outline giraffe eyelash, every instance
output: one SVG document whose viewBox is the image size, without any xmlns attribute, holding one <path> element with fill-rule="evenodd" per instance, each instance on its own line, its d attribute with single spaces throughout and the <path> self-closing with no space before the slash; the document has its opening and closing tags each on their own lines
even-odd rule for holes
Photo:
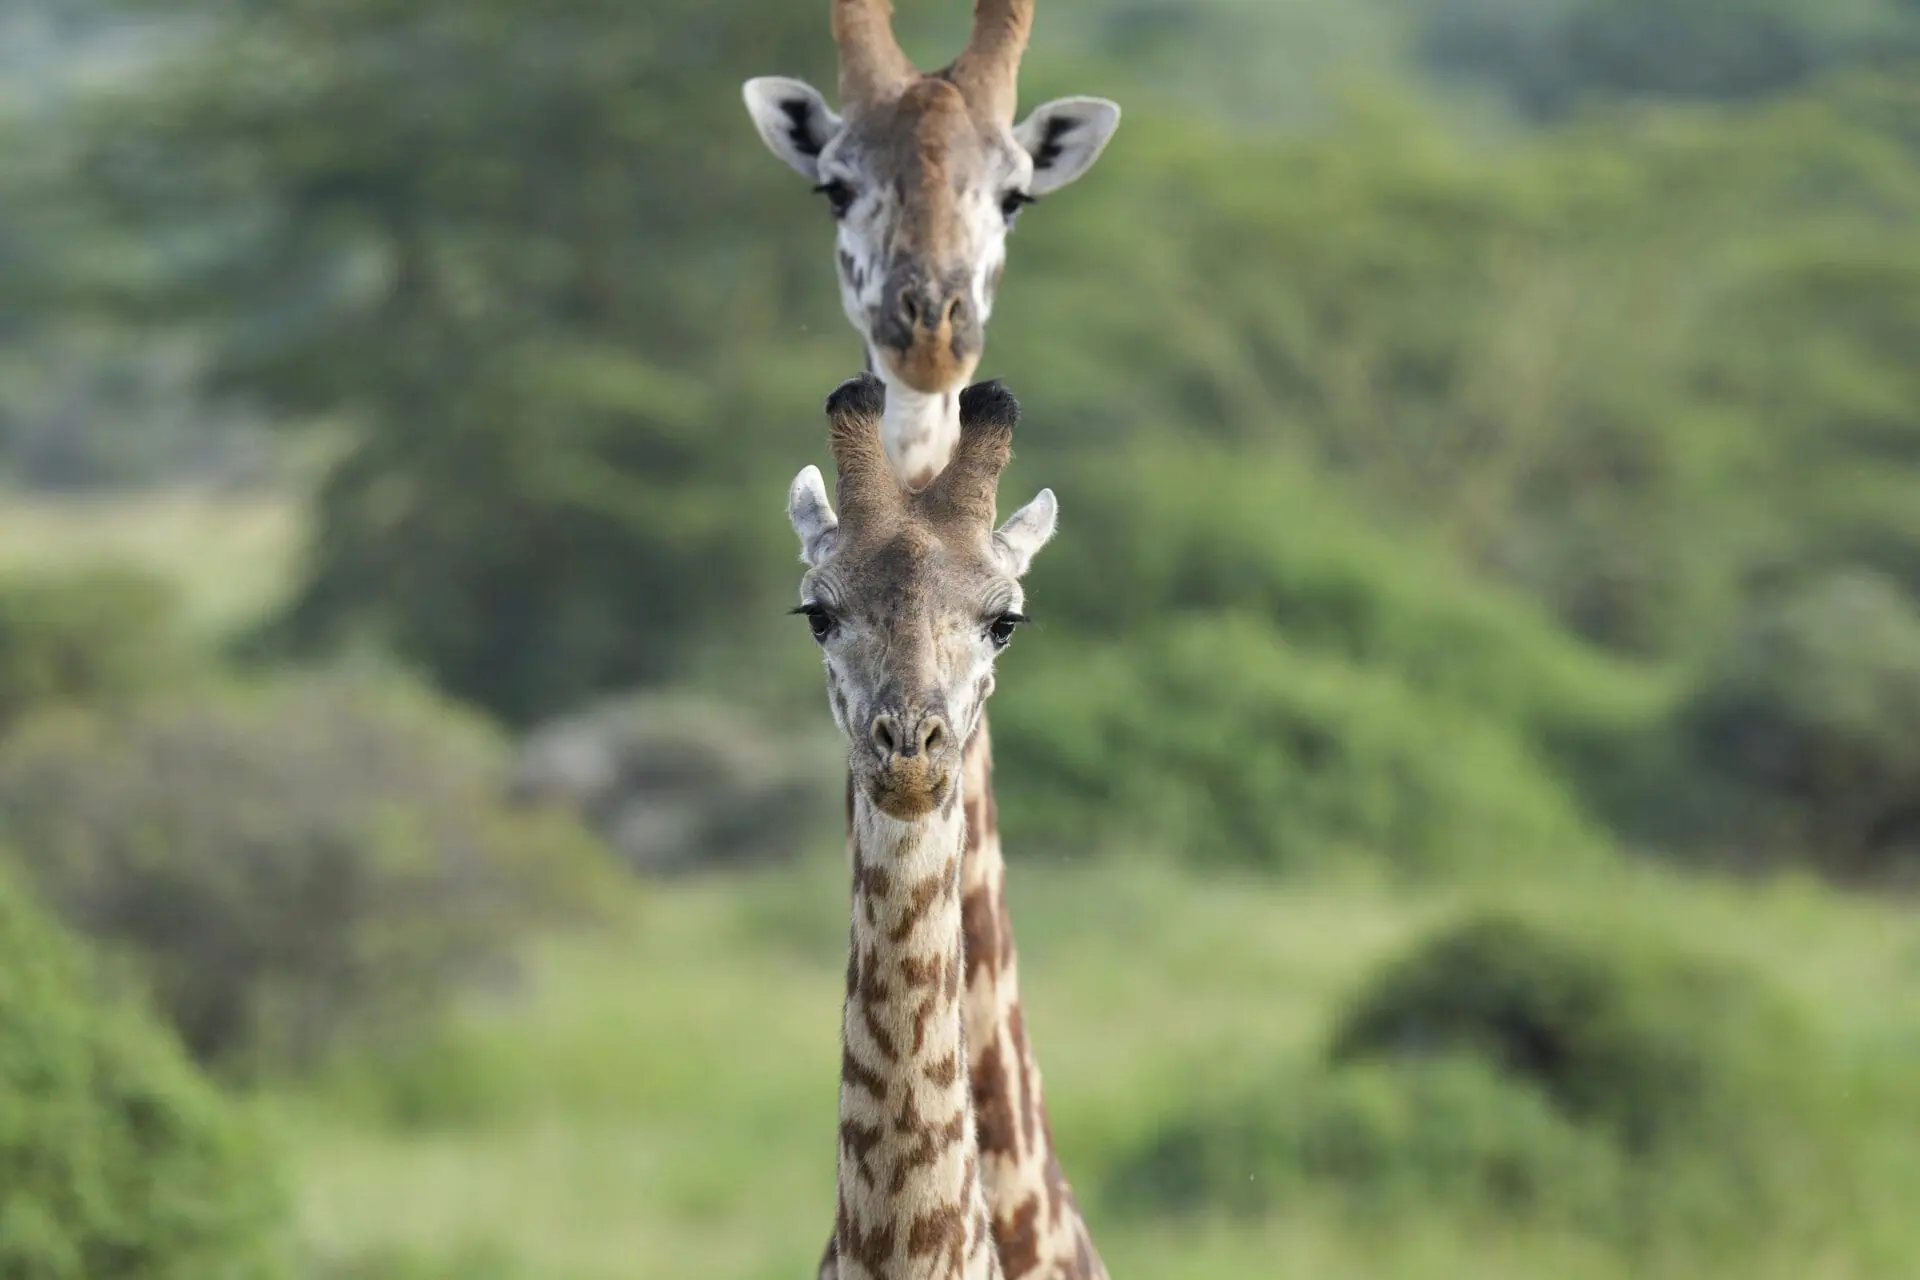
<svg viewBox="0 0 1920 1280">
<path fill-rule="evenodd" d="M 815 193 L 826 196 L 833 214 L 837 218 L 844 216 L 849 210 L 855 198 L 855 193 L 846 183 L 838 179 L 831 179 L 818 185 L 814 189 Z"/>
</svg>

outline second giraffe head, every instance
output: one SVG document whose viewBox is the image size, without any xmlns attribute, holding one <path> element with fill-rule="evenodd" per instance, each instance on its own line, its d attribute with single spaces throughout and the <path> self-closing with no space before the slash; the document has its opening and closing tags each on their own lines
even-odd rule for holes
<svg viewBox="0 0 1920 1280">
<path fill-rule="evenodd" d="M 1119 107 L 1099 98 L 1068 98 L 1044 104 L 1015 125 L 1017 71 L 1031 25 L 1033 0 L 978 0 L 972 39 L 954 63 L 924 75 L 911 64 L 892 35 L 889 0 L 833 0 L 833 27 L 840 54 L 840 114 L 829 108 L 819 92 L 801 81 L 769 76 L 747 82 L 744 95 L 756 127 L 773 152 L 817 186 L 837 223 L 837 265 L 844 310 L 867 344 L 869 366 L 886 382 L 893 401 L 944 401 L 947 407 L 977 366 L 1006 254 L 1006 237 L 1022 207 L 1077 178 L 1093 163 L 1118 125 Z M 921 469 L 895 455 L 896 472 L 917 485 Z M 945 442 L 931 442 L 926 475 L 938 471 Z M 952 417 L 930 402 L 923 415 L 929 423 Z M 889 424 L 899 421 L 898 405 L 890 405 Z M 890 438 L 889 450 L 914 447 Z"/>
<path fill-rule="evenodd" d="M 958 784 L 960 754 L 993 687 L 995 660 L 1024 618 L 1020 579 L 1055 527 L 1056 503 L 1048 489 L 995 529 L 998 478 L 1010 455 L 1018 402 L 996 383 L 973 386 L 960 395 L 961 437 L 951 464 L 920 493 L 903 492 L 882 456 L 878 432 L 884 389 L 870 374 L 841 385 L 828 402 L 839 512 L 829 503 L 819 469 L 807 466 L 791 485 L 788 506 L 806 566 L 799 606 L 823 652 L 834 720 L 847 736 L 853 780 L 875 806 L 895 819 L 914 820 L 949 802 Z"/>
</svg>

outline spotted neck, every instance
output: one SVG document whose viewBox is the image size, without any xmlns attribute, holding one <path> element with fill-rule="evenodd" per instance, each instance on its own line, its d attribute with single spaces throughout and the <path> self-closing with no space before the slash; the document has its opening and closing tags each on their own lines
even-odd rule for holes
<svg viewBox="0 0 1920 1280">
<path fill-rule="evenodd" d="M 961 872 L 966 826 L 958 798 L 922 820 L 902 823 L 878 811 L 863 793 L 855 793 L 851 921 L 839 1114 L 838 1201 L 833 1250 L 837 1280 L 1003 1280 L 980 1178 L 961 993 L 963 978 Z"/>
<path fill-rule="evenodd" d="M 1006 871 L 992 786 L 992 757 L 985 714 L 964 752 L 962 794 L 966 828 L 961 890 L 965 955 L 965 1002 L 968 1055 L 984 1186 L 998 1252 L 1008 1280 L 1106 1280 L 1107 1275 L 1057 1159 L 1042 1090 L 1041 1072 L 1027 1035 L 1020 1000 L 1017 949 L 1005 895 Z"/>
</svg>

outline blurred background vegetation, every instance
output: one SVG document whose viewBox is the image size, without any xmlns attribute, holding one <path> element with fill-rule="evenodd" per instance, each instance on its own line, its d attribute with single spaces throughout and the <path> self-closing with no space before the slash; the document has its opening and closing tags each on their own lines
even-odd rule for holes
<svg viewBox="0 0 1920 1280">
<path fill-rule="evenodd" d="M 1037 625 L 1004 660 L 995 734 L 1031 1013 L 1065 1159 L 1117 1276 L 1876 1277 L 1920 1273 L 1920 929 L 1908 909 L 1920 866 L 1920 4 L 1880 0 L 1042 0 L 1025 97 L 1092 91 L 1123 101 L 1127 124 L 1091 176 L 1023 221 L 986 358 L 1028 409 L 1011 486 L 1059 491 L 1064 527 L 1029 584 Z M 832 288 L 827 215 L 753 138 L 737 86 L 763 72 L 833 79 L 826 7 L 757 0 L 0 0 L 0 1093 L 0 1274 L 25 1277 L 600 1278 L 805 1276 L 830 1223 L 835 1045 L 844 926 L 836 754 L 808 641 L 783 613 L 797 576 L 779 497 L 795 469 L 824 455 L 818 404 L 859 359 Z M 959 0 L 901 0 L 906 46 L 931 65 L 966 28 Z"/>
</svg>

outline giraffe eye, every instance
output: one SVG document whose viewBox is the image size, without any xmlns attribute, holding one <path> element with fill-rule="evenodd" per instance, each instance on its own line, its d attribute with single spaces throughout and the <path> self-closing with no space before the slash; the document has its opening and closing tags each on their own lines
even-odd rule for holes
<svg viewBox="0 0 1920 1280">
<path fill-rule="evenodd" d="M 1021 209 L 1028 205 L 1038 203 L 1037 199 L 1023 191 L 1015 189 L 1004 193 L 1001 202 L 1001 210 L 1009 226 L 1015 222 Z"/>
<path fill-rule="evenodd" d="M 849 210 L 855 199 L 855 193 L 846 183 L 838 179 L 832 179 L 816 187 L 814 191 L 826 197 L 833 215 L 837 219 L 843 217 Z"/>
<path fill-rule="evenodd" d="M 809 603 L 792 611 L 804 615 L 808 620 L 810 631 L 815 641 L 823 643 L 830 636 L 835 624 L 832 615 L 821 605 Z"/>
<path fill-rule="evenodd" d="M 990 623 L 988 629 L 988 636 L 995 650 L 1004 649 L 1010 642 L 1015 628 L 1028 619 L 1023 615 L 1011 612 L 1000 615 Z"/>
</svg>

